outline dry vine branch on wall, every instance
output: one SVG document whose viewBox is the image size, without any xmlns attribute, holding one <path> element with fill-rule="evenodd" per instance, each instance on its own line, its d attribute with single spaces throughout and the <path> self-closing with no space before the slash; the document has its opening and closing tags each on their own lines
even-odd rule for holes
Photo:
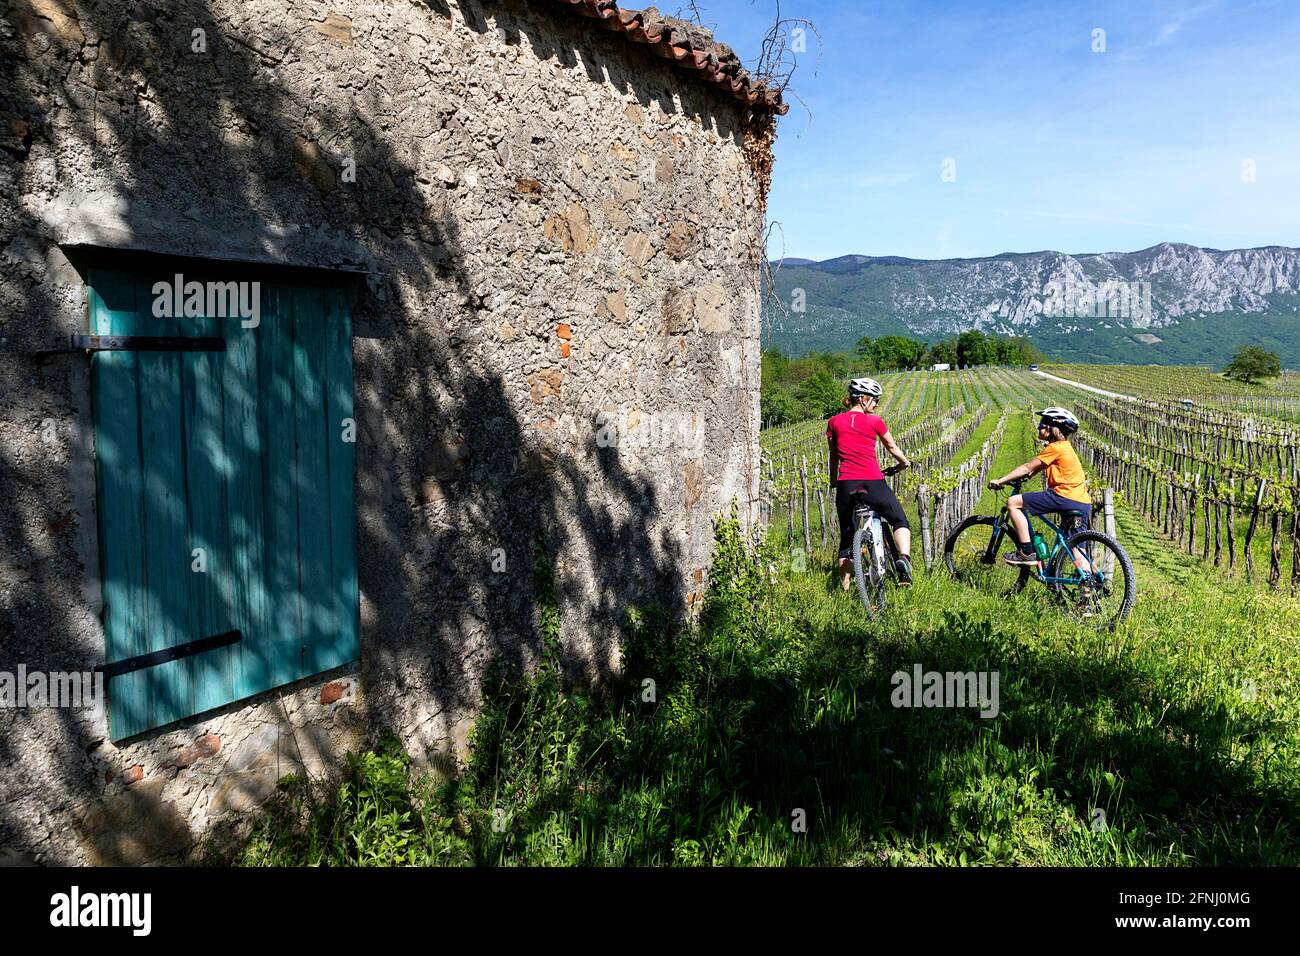
<svg viewBox="0 0 1300 956">
<path fill-rule="evenodd" d="M 822 39 L 814 23 L 805 17 L 783 17 L 780 0 L 775 0 L 775 15 L 762 40 L 758 57 L 751 72 L 752 76 L 786 95 L 798 64 L 797 55 L 803 51 L 795 48 L 796 29 L 813 34 L 818 44 L 818 63 Z M 751 114 L 744 133 L 743 152 L 757 183 L 760 215 L 765 219 L 773 169 L 776 120 L 774 115 L 755 110 Z M 779 265 L 774 270 L 766 249 L 774 230 L 782 231 L 779 221 L 767 224 L 760 244 L 751 243 L 750 254 L 760 271 L 760 283 L 763 287 L 763 302 L 767 307 L 769 337 L 773 313 L 780 317 L 788 317 L 789 311 L 777 293 L 775 280 Z M 703 15 L 696 0 L 687 0 L 686 5 L 678 8 L 674 16 L 703 25 Z M 812 116 L 806 105 L 796 94 L 790 93 L 804 108 Z"/>
<path fill-rule="evenodd" d="M 761 274 L 760 282 L 764 286 L 763 301 L 759 304 L 766 316 L 766 327 L 767 339 L 771 340 L 773 316 L 774 311 L 782 319 L 788 318 L 789 310 L 776 289 L 776 275 L 780 269 L 780 264 L 784 257 L 784 237 L 783 228 L 779 221 L 771 221 L 764 232 L 762 241 Z M 781 235 L 782 252 L 774 269 L 770 258 L 766 253 L 772 234 L 779 231 Z"/>
<path fill-rule="evenodd" d="M 742 148 L 743 154 L 756 179 L 759 189 L 760 210 L 765 216 L 768 193 L 770 189 L 774 159 L 773 152 L 776 136 L 776 119 L 771 113 L 754 111 L 745 127 Z"/>
<path fill-rule="evenodd" d="M 818 42 L 818 63 L 822 39 L 814 23 L 805 17 L 787 18 L 782 15 L 780 0 L 775 0 L 775 16 L 763 39 L 753 73 L 755 77 L 797 100 L 811 119 L 811 112 L 801 98 L 789 88 L 798 63 L 793 41 L 796 29 L 812 33 Z M 752 148 L 747 136 L 746 155 L 751 157 L 751 165 L 761 184 L 764 216 L 766 217 L 766 200 L 770 188 L 776 131 L 775 118 L 769 117 L 770 129 L 756 129 L 753 135 L 756 141 Z M 780 264 L 774 270 L 766 250 L 773 231 L 780 231 L 784 247 L 784 234 L 780 222 L 769 223 L 763 237 L 763 250 L 761 258 L 761 282 L 765 286 L 764 303 L 768 317 L 766 330 L 770 338 L 773 312 L 781 318 L 787 318 L 790 312 L 777 292 L 776 277 Z"/>
<path fill-rule="evenodd" d="M 818 45 L 817 63 L 819 64 L 822 38 L 813 21 L 800 17 L 787 18 L 782 16 L 780 0 L 775 0 L 775 17 L 763 39 L 759 55 L 752 72 L 755 78 L 780 91 L 783 96 L 787 93 L 797 66 L 797 54 L 802 51 L 795 49 L 794 39 L 796 30 L 813 33 Z M 792 92 L 792 96 L 809 112 L 807 106 L 797 94 Z"/>
<path fill-rule="evenodd" d="M 704 24 L 703 17 L 696 0 L 688 0 L 686 6 L 677 8 L 671 16 L 675 18 L 688 20 L 703 26 Z"/>
</svg>

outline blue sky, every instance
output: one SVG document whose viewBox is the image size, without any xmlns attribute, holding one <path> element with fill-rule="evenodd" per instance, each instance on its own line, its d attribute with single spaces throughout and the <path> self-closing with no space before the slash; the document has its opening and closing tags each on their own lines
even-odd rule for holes
<svg viewBox="0 0 1300 956">
<path fill-rule="evenodd" d="M 1300 4 L 1292 0 L 1221 0 L 1094 2 L 783 0 L 782 15 L 812 19 L 822 40 L 810 34 L 791 86 L 799 98 L 780 124 L 769 216 L 783 225 L 784 245 L 775 237 L 768 253 L 822 259 L 850 253 L 937 258 L 1055 249 L 1067 252 L 1133 251 L 1167 240 L 1221 248 L 1300 244 Z M 776 7 L 773 0 L 700 0 L 704 20 L 751 65 Z M 1095 29 L 1105 30 L 1105 52 L 1093 53 Z M 1254 182 L 1242 181 L 1246 161 L 1253 161 Z M 956 179 L 943 182 L 945 159 Z"/>
</svg>

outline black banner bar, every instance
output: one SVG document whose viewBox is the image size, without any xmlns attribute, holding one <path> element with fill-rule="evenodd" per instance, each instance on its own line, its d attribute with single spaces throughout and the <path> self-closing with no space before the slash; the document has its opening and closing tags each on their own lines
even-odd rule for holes
<svg viewBox="0 0 1300 956">
<path fill-rule="evenodd" d="M 1193 935 L 1225 950 L 1257 947 L 1259 938 L 1276 939 L 1292 925 L 1297 871 L 1273 869 L 953 869 L 846 867 L 841 869 L 440 869 L 220 869 L 200 867 L 0 869 L 0 919 L 14 938 L 42 934 L 131 941 L 146 935 L 161 942 L 192 940 L 200 921 L 203 938 L 219 945 L 239 945 L 254 933 L 261 945 L 292 946 L 315 933 L 333 948 L 354 941 L 374 946 L 376 917 L 419 912 L 434 900 L 448 914 L 499 901 L 507 918 L 492 927 L 493 936 L 534 945 L 537 929 L 578 898 L 583 929 L 610 938 L 638 932 L 667 939 L 687 930 L 704 941 L 711 933 L 731 944 L 767 940 L 780 928 L 796 939 L 852 933 L 914 942 L 926 950 L 956 942 L 962 950 L 1022 939 L 1092 941 L 1169 939 L 1180 950 Z M 220 899 L 276 900 L 274 912 L 260 918 L 212 919 L 203 908 Z M 329 910 L 322 901 L 345 901 Z"/>
</svg>

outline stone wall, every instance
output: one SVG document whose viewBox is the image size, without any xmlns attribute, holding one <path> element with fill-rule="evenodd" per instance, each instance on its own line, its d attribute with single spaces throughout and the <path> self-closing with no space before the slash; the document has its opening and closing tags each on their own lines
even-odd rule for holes
<svg viewBox="0 0 1300 956">
<path fill-rule="evenodd" d="M 553 566 L 571 672 L 592 683 L 616 670 L 619 626 L 627 607 L 652 601 L 685 616 L 705 584 L 713 515 L 737 498 L 747 521 L 755 516 L 758 414 L 758 277 L 769 126 L 737 101 L 553 4 L 462 0 L 137 0 L 11 0 L 0 20 L 0 344 L 9 353 L 0 365 L 0 669 L 83 670 L 103 660 L 88 363 L 84 357 L 32 358 L 87 327 L 84 266 L 100 248 L 335 269 L 354 273 L 358 547 L 362 630 L 361 664 L 115 745 L 101 718 L 61 709 L 0 710 L 0 862 L 146 862 L 183 854 L 211 822 L 254 808 L 284 772 L 328 773 L 343 752 L 391 728 L 421 762 L 464 750 L 486 661 L 495 655 L 527 667 L 540 648 L 531 549 L 543 546 Z M 493 548 L 506 549 L 506 572 L 492 570 Z"/>
</svg>

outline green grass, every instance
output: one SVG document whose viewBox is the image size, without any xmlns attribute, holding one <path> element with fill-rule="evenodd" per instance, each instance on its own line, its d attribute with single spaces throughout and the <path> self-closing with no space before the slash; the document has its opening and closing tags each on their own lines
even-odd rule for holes
<svg viewBox="0 0 1300 956">
<path fill-rule="evenodd" d="M 650 612 L 630 621 L 623 680 L 600 699 L 564 688 L 555 665 L 554 617 L 542 666 L 533 677 L 498 672 L 489 683 L 467 766 L 450 780 L 410 779 L 405 755 L 392 743 L 352 761 L 340 783 L 289 782 L 249 835 L 212 852 L 211 861 L 248 864 L 725 865 L 1031 864 L 1035 865 L 1296 864 L 1300 859 L 1296 602 L 1243 583 L 1173 572 L 1184 559 L 1153 538 L 1139 551 L 1139 600 L 1129 625 L 1106 637 L 1074 629 L 1035 588 L 1013 600 L 969 590 L 939 574 L 921 575 L 914 589 L 890 592 L 891 604 L 878 622 L 831 586 L 829 554 L 804 573 L 791 571 L 773 544 L 747 545 L 734 522 L 721 521 L 706 608 L 698 625 L 679 627 Z M 894 708 L 890 675 L 919 663 L 927 670 L 998 671 L 1001 713 L 987 720 L 972 710 Z M 1002 458 L 1014 464 L 1023 450 L 1008 446 Z"/>
<path fill-rule="evenodd" d="M 745 541 L 735 520 L 719 520 L 704 612 L 697 622 L 676 622 L 650 608 L 628 613 L 622 675 L 600 696 L 565 686 L 558 647 L 562 624 L 543 544 L 533 572 L 544 654 L 533 674 L 490 670 L 468 760 L 451 774 L 417 775 L 399 744 L 386 739 L 328 780 L 285 778 L 275 799 L 245 827 L 213 834 L 206 861 L 244 865 L 1294 865 L 1300 862 L 1300 639 L 1294 625 L 1300 601 L 1266 588 L 1258 561 L 1254 585 L 1179 551 L 1120 500 L 1117 529 L 1137 568 L 1138 600 L 1130 619 L 1113 635 L 1081 630 L 1059 614 L 1039 585 L 1012 599 L 963 587 L 941 573 L 920 571 L 914 588 L 890 591 L 886 612 L 874 620 L 832 580 L 835 518 L 828 499 L 829 543 L 809 558 L 788 546 L 782 510 L 763 541 Z M 927 671 L 997 671 L 1000 713 L 985 719 L 972 709 L 894 707 L 892 675 L 920 664 Z M 1011 416 L 991 472 L 998 476 L 1035 455 L 1031 420 L 1019 410 Z M 1040 381 L 998 373 L 986 381 L 992 395 L 1015 405 Z M 997 420 L 991 413 L 952 460 L 959 461 L 979 447 Z M 959 398 L 952 377 L 927 390 L 944 409 Z M 1004 495 L 986 491 L 977 510 L 992 513 Z"/>
</svg>

